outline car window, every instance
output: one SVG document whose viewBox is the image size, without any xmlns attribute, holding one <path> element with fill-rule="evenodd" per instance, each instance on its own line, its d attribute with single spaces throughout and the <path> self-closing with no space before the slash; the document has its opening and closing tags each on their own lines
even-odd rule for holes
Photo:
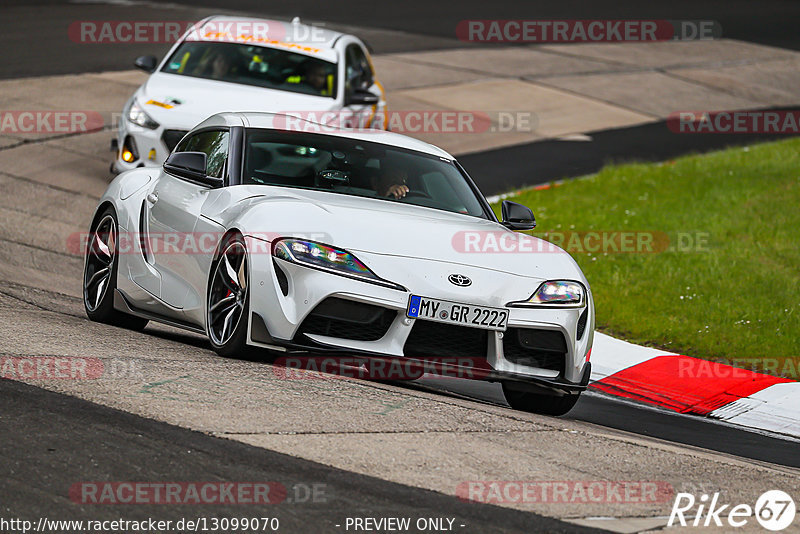
<svg viewBox="0 0 800 534">
<path fill-rule="evenodd" d="M 369 62 L 363 49 L 358 44 L 350 44 L 346 50 L 346 82 L 348 90 L 363 89 L 367 89 L 373 85 L 374 81 L 374 76 Z"/>
<path fill-rule="evenodd" d="M 308 189 L 415 205 L 484 218 L 488 218 L 477 195 L 454 162 L 432 155 L 382 144 L 319 134 L 294 133 L 290 136 L 269 130 L 248 129 L 246 135 L 245 158 L 242 180 L 243 184 L 258 184 Z M 393 188 L 402 187 L 407 194 L 398 197 L 392 193 Z"/>
<path fill-rule="evenodd" d="M 336 91 L 336 64 L 331 62 L 282 49 L 245 44 L 201 41 L 184 41 L 170 57 L 161 70 L 166 73 L 221 81 L 334 98 Z"/>
<path fill-rule="evenodd" d="M 207 156 L 207 162 L 206 171 L 207 175 L 218 178 L 222 178 L 227 157 L 229 135 L 228 131 L 205 131 L 190 136 L 183 140 L 176 149 L 176 152 L 204 152 Z"/>
</svg>

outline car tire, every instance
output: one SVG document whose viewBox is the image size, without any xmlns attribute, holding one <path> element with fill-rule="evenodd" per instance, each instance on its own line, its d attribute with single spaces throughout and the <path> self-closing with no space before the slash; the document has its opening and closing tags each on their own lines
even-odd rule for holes
<svg viewBox="0 0 800 534">
<path fill-rule="evenodd" d="M 149 320 L 127 314 L 113 308 L 113 302 L 117 279 L 119 247 L 118 240 L 118 225 L 116 213 L 110 205 L 96 218 L 91 227 L 85 253 L 85 259 L 83 283 L 83 300 L 86 313 L 90 320 L 138 331 L 142 330 L 147 324 Z"/>
<path fill-rule="evenodd" d="M 510 387 L 507 384 L 503 383 L 502 387 L 505 398 L 509 405 L 514 409 L 544 415 L 561 416 L 566 414 L 576 405 L 581 393 L 561 396 L 550 395 L 532 392 Z"/>
<path fill-rule="evenodd" d="M 247 344 L 250 293 L 249 282 L 249 269 L 246 245 L 242 236 L 236 232 L 225 236 L 220 244 L 217 255 L 211 266 L 208 287 L 206 314 L 206 328 L 208 337 L 213 349 L 222 357 L 248 359 L 253 356 L 254 348 Z"/>
</svg>

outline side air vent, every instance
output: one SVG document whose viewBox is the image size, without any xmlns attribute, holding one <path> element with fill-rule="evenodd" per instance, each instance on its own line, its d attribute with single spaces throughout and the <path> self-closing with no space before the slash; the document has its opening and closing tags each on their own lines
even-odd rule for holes
<svg viewBox="0 0 800 534">
<path fill-rule="evenodd" d="M 273 261 L 275 271 L 277 280 L 282 293 L 285 296 L 287 296 L 289 291 L 289 284 L 287 276 L 283 269 L 279 266 L 277 262 Z"/>
<path fill-rule="evenodd" d="M 576 334 L 577 340 L 582 339 L 584 332 L 585 332 L 588 318 L 588 306 L 583 312 L 579 318 L 576 329 Z"/>
<path fill-rule="evenodd" d="M 148 235 L 146 223 L 146 217 L 147 211 L 146 200 L 143 200 L 140 211 L 139 224 L 139 243 L 141 251 L 145 261 L 152 264 L 152 256 L 149 248 Z"/>
</svg>

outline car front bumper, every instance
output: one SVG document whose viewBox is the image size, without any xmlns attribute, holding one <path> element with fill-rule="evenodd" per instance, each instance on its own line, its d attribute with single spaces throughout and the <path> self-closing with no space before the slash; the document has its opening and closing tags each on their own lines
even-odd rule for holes
<svg viewBox="0 0 800 534">
<path fill-rule="evenodd" d="M 449 358 L 467 358 L 467 365 L 456 365 L 461 371 L 475 370 L 474 378 L 524 383 L 560 394 L 568 394 L 583 390 L 588 382 L 588 357 L 592 347 L 594 328 L 594 309 L 590 291 L 585 306 L 578 308 L 510 308 L 507 331 L 480 330 L 460 326 L 442 328 L 438 323 L 407 317 L 406 312 L 410 296 L 416 294 L 459 302 L 451 294 L 437 293 L 430 287 L 412 287 L 408 290 L 393 289 L 345 277 L 259 254 L 251 275 L 251 310 L 249 338 L 250 344 L 283 351 L 417 359 L 424 362 L 438 359 L 445 362 L 443 371 L 459 371 L 448 367 Z M 308 328 L 309 322 L 320 323 L 317 311 L 323 302 L 353 302 L 355 307 L 384 314 L 372 324 L 353 316 L 353 330 L 360 333 L 354 336 L 342 336 L 342 322 L 329 321 L 329 327 Z M 497 306 L 497 301 L 473 299 L 460 301 L 475 305 Z M 376 334 L 369 338 L 353 339 L 372 328 Z M 283 288 L 278 276 L 284 279 Z"/>
</svg>

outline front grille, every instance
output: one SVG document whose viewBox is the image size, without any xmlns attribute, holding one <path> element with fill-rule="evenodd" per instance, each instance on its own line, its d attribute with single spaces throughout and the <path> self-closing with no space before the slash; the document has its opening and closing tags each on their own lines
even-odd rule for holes
<svg viewBox="0 0 800 534">
<path fill-rule="evenodd" d="M 479 329 L 422 320 L 416 320 L 404 347 L 404 355 L 408 357 L 423 358 L 486 358 L 488 343 L 488 331 Z"/>
<path fill-rule="evenodd" d="M 509 328 L 504 336 L 503 350 L 505 358 L 511 362 L 516 364 L 557 371 L 563 375 L 567 351 L 566 341 L 561 331 L 536 329 Z"/>
<path fill-rule="evenodd" d="M 170 152 L 173 150 L 178 143 L 188 132 L 187 130 L 167 129 L 163 131 L 161 138 L 163 142 Z"/>
<path fill-rule="evenodd" d="M 330 297 L 318 305 L 305 319 L 298 330 L 298 335 L 314 334 L 352 340 L 367 341 L 376 341 L 385 335 L 396 316 L 397 312 L 383 307 L 351 301 L 334 297 Z"/>
</svg>

